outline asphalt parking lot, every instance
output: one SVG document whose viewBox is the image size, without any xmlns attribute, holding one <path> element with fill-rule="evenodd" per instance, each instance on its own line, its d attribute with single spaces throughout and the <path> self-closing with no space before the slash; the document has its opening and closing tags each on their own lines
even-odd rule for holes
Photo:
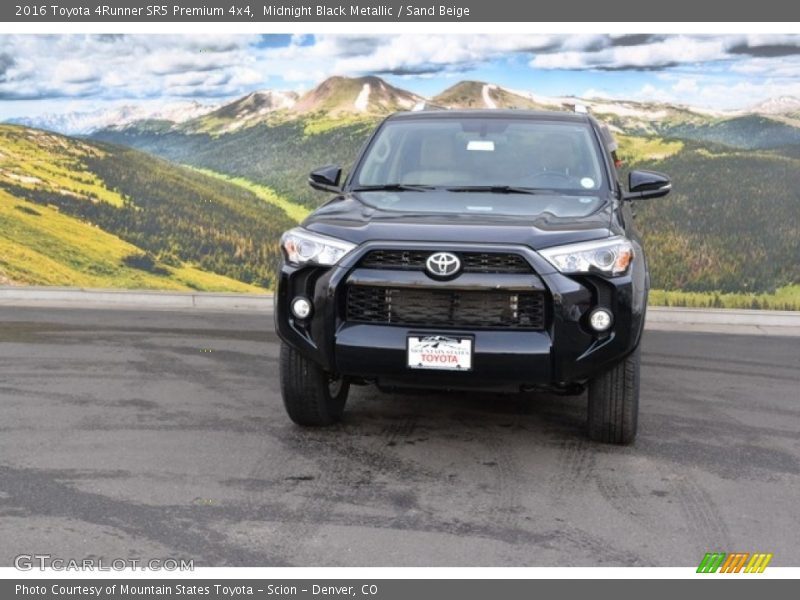
<svg viewBox="0 0 800 600">
<path fill-rule="evenodd" d="M 277 379 L 278 345 L 269 315 L 252 313 L 1 308 L 0 320 L 0 566 L 11 566 L 16 554 L 46 553 L 66 558 L 192 558 L 197 566 L 468 566 L 696 566 L 706 551 L 773 552 L 775 566 L 797 566 L 800 541 L 800 338 L 648 331 L 644 338 L 642 410 L 638 443 L 625 449 L 591 443 L 584 437 L 585 397 L 430 394 L 384 395 L 369 387 L 352 391 L 345 423 L 329 430 L 301 431 L 284 416 Z"/>
</svg>

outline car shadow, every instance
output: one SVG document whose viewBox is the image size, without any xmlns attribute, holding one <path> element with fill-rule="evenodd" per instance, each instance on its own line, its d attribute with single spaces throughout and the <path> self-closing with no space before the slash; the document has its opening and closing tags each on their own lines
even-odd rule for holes
<svg viewBox="0 0 800 600">
<path fill-rule="evenodd" d="M 452 432 L 478 427 L 482 428 L 493 426 L 529 430 L 534 437 L 539 436 L 544 440 L 554 438 L 585 438 L 586 407 L 587 401 L 585 393 L 573 396 L 530 392 L 511 394 L 507 393 L 419 390 L 396 392 L 382 392 L 374 386 L 352 387 L 343 422 L 350 428 L 368 424 L 374 426 L 382 420 L 391 423 L 399 419 L 412 420 L 420 426 L 436 429 L 446 429 Z"/>
</svg>

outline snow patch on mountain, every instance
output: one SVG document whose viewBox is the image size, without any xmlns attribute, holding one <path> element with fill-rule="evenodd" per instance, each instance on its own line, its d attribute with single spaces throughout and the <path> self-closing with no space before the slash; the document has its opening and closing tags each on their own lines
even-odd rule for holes
<svg viewBox="0 0 800 600">
<path fill-rule="evenodd" d="M 482 98 L 486 108 L 491 109 L 496 109 L 497 105 L 491 97 L 490 92 L 491 90 L 498 89 L 496 85 L 489 84 L 485 84 L 482 88 Z"/>
<path fill-rule="evenodd" d="M 361 90 L 356 98 L 354 102 L 354 106 L 357 111 L 361 112 L 365 112 L 369 105 L 369 99 L 371 91 L 371 87 L 369 83 L 364 83 Z"/>
<path fill-rule="evenodd" d="M 750 110 L 755 113 L 769 115 L 779 115 L 800 112 L 800 98 L 792 96 L 781 96 L 768 99 L 753 106 Z"/>
</svg>

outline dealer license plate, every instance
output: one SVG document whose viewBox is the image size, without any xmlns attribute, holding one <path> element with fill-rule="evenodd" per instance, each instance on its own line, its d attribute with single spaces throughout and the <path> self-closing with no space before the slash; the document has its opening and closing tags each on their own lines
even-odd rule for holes
<svg viewBox="0 0 800 600">
<path fill-rule="evenodd" d="M 468 371 L 472 369 L 473 338 L 465 338 L 442 335 L 426 335 L 424 336 L 409 336 L 407 340 L 407 367 L 418 369 L 432 369 L 462 371 Z"/>
</svg>

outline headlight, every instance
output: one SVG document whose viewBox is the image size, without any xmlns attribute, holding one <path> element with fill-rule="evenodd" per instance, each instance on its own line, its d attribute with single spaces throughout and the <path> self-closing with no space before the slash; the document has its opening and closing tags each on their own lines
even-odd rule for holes
<svg viewBox="0 0 800 600">
<path fill-rule="evenodd" d="M 633 246 L 630 241 L 623 237 L 615 237 L 604 240 L 579 243 L 544 249 L 538 252 L 559 271 L 563 273 L 599 273 L 614 276 L 626 274 L 634 256 Z"/>
<path fill-rule="evenodd" d="M 345 241 L 313 233 L 298 227 L 285 232 L 281 239 L 281 245 L 289 262 L 296 265 L 301 265 L 311 263 L 321 265 L 334 265 L 346 254 L 357 246 Z"/>
</svg>

